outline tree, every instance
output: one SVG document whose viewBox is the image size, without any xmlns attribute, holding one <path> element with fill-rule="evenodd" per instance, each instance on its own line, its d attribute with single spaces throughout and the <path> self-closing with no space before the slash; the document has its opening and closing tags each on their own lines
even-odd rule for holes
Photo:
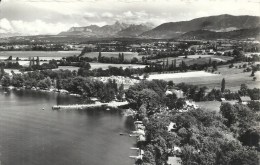
<svg viewBox="0 0 260 165">
<path fill-rule="evenodd" d="M 225 90 L 225 78 L 223 78 L 221 84 L 221 92 L 223 93 Z"/>
<path fill-rule="evenodd" d="M 32 64 L 34 67 L 35 63 L 35 60 L 33 56 L 32 60 Z"/>
<path fill-rule="evenodd" d="M 39 56 L 37 56 L 36 61 L 36 65 L 39 66 L 40 64 Z"/>
<path fill-rule="evenodd" d="M 22 87 L 24 84 L 24 79 L 22 75 L 20 74 L 13 74 L 13 76 L 11 82 L 14 87 Z"/>
<path fill-rule="evenodd" d="M 252 110 L 256 112 L 259 111 L 260 111 L 260 102 L 256 101 L 251 101 L 249 102 L 248 102 L 247 106 Z"/>
<path fill-rule="evenodd" d="M 9 75 L 7 74 L 6 74 L 2 77 L 1 82 L 1 83 L 3 87 L 7 87 L 11 85 L 11 80 Z"/>
<path fill-rule="evenodd" d="M 241 96 L 244 96 L 248 94 L 248 88 L 246 84 L 241 84 L 240 88 L 239 93 Z"/>
<path fill-rule="evenodd" d="M 124 53 L 123 54 L 122 52 L 121 57 L 123 63 L 125 59 L 124 58 Z"/>
<path fill-rule="evenodd" d="M 139 60 L 135 57 L 133 58 L 132 58 L 131 62 L 132 64 L 136 64 L 138 61 Z"/>
<path fill-rule="evenodd" d="M 119 87 L 117 97 L 117 99 L 121 101 L 122 99 L 123 101 L 124 89 L 124 84 L 122 83 Z"/>
<path fill-rule="evenodd" d="M 229 127 L 234 123 L 238 120 L 237 119 L 236 110 L 234 106 L 229 103 L 222 103 L 220 109 L 220 111 L 223 116 L 223 117 L 227 119 L 226 124 Z"/>
<path fill-rule="evenodd" d="M 61 85 L 61 81 L 59 75 L 56 81 L 56 87 L 58 90 L 58 91 L 62 88 Z"/>
<path fill-rule="evenodd" d="M 120 64 L 122 61 L 122 56 L 120 52 L 118 57 Z"/>
<path fill-rule="evenodd" d="M 208 65 L 211 66 L 212 62 L 211 58 L 209 58 L 209 62 Z"/>
<path fill-rule="evenodd" d="M 169 62 L 167 57 L 166 65 L 166 69 L 170 68 L 169 67 Z"/>
<path fill-rule="evenodd" d="M 177 62 L 176 59 L 174 59 L 174 63 L 173 67 L 175 70 L 177 66 Z"/>
<path fill-rule="evenodd" d="M 144 73 L 143 78 L 145 81 L 148 77 L 149 79 L 149 74 L 148 73 Z"/>
<path fill-rule="evenodd" d="M 251 77 L 254 77 L 255 75 L 255 70 L 253 69 L 252 68 Z"/>
<path fill-rule="evenodd" d="M 218 65 L 217 61 L 213 61 L 212 64 L 214 70 L 218 70 Z"/>
<path fill-rule="evenodd" d="M 12 56 L 9 56 L 7 60 L 11 60 L 10 61 L 12 60 Z"/>
<path fill-rule="evenodd" d="M 101 62 L 102 55 L 100 50 L 99 52 L 98 58 L 98 62 Z"/>
<path fill-rule="evenodd" d="M 0 72 L 0 78 L 1 80 L 4 75 L 5 74 L 4 67 L 5 66 L 1 65 Z"/>
</svg>

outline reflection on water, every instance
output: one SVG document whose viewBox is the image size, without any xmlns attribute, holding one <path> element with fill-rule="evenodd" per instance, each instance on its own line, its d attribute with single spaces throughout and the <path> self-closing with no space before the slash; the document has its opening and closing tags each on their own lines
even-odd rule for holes
<svg viewBox="0 0 260 165">
<path fill-rule="evenodd" d="M 132 154 L 129 148 L 134 144 L 135 139 L 128 136 L 121 136 L 118 134 L 122 132 L 129 133 L 133 128 L 133 123 L 131 118 L 127 118 L 122 115 L 120 110 L 112 109 L 109 111 L 100 108 L 85 110 L 66 110 L 52 111 L 51 106 L 58 104 L 66 104 L 81 103 L 81 99 L 64 95 L 60 95 L 52 93 L 43 93 L 35 91 L 22 91 L 4 92 L 4 90 L 0 90 L 0 157 L 1 165 L 45 165 L 49 164 L 62 165 L 79 165 L 83 164 L 98 165 L 105 164 L 112 165 L 133 164 L 133 161 L 128 156 Z"/>
</svg>

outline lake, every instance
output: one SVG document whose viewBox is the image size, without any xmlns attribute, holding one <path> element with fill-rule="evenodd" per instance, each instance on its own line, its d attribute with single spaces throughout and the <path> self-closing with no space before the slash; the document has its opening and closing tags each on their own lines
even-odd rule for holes
<svg viewBox="0 0 260 165">
<path fill-rule="evenodd" d="M 120 110 L 112 110 L 108 111 L 100 109 L 84 110 L 62 110 L 58 111 L 52 110 L 52 106 L 58 104 L 70 104 L 83 102 L 79 98 L 51 93 L 40 93 L 36 91 L 12 91 L 5 94 L 1 88 L 0 93 L 0 165 L 47 165 L 51 164 L 56 165 L 99 165 L 103 164 L 112 165 L 129 165 L 135 162 L 128 157 L 136 154 L 128 148 L 133 146 L 136 140 L 132 137 L 119 135 L 120 132 L 129 133 L 134 128 L 132 119 L 122 116 Z"/>
</svg>

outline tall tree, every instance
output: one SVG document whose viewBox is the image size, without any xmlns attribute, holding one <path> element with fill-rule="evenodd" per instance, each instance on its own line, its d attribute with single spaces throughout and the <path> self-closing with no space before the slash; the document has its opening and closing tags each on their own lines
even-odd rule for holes
<svg viewBox="0 0 260 165">
<path fill-rule="evenodd" d="M 169 67 L 169 61 L 167 57 L 166 65 L 166 69 L 170 68 Z"/>
<path fill-rule="evenodd" d="M 124 53 L 121 54 L 122 62 L 124 62 Z"/>
<path fill-rule="evenodd" d="M 175 58 L 174 63 L 174 67 L 173 65 L 174 69 L 176 69 L 177 66 L 177 62 Z"/>
<path fill-rule="evenodd" d="M 118 58 L 118 59 L 121 64 L 122 61 L 122 56 L 120 52 Z"/>
<path fill-rule="evenodd" d="M 101 51 L 99 51 L 98 60 L 98 62 L 100 62 L 102 57 Z"/>
<path fill-rule="evenodd" d="M 223 93 L 225 90 L 225 78 L 223 78 L 221 84 L 221 92 Z"/>
<path fill-rule="evenodd" d="M 39 66 L 40 64 L 39 56 L 37 56 L 36 61 L 36 65 Z"/>
</svg>

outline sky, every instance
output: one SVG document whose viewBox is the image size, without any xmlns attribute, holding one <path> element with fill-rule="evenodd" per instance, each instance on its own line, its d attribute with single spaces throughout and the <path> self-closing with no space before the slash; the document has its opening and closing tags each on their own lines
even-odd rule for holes
<svg viewBox="0 0 260 165">
<path fill-rule="evenodd" d="M 238 15 L 249 15 L 260 16 L 260 0 L 1 0 L 0 7 L 0 33 L 17 33 L 25 35 L 52 34 L 57 34 L 62 31 L 66 31 L 71 27 L 94 25 L 102 26 L 108 24 L 112 24 L 116 21 L 134 24 L 151 23 L 156 26 L 166 22 L 184 21 L 205 16 L 225 14 Z"/>
</svg>

